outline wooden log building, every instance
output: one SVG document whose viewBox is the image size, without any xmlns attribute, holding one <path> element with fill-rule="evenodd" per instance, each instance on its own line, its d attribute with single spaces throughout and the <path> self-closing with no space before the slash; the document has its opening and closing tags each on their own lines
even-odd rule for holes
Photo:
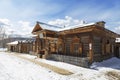
<svg viewBox="0 0 120 80">
<path fill-rule="evenodd" d="M 18 42 L 19 41 L 12 41 L 14 42 L 7 43 L 7 47 L 8 51 L 15 52 L 19 51 L 18 50 L 18 46 L 17 48 Z"/>
<path fill-rule="evenodd" d="M 18 44 L 19 51 L 17 52 L 24 53 L 28 53 L 32 51 L 33 51 L 33 41 L 31 40 L 22 40 L 24 41 L 19 41 Z"/>
<path fill-rule="evenodd" d="M 103 21 L 99 21 L 101 22 L 91 23 L 86 23 L 74 26 L 66 27 L 61 27 L 55 26 L 40 22 L 37 22 L 32 32 L 32 34 L 37 35 L 36 38 L 36 40 L 34 46 L 34 50 L 33 50 L 37 55 L 38 53 L 41 58 L 46 58 L 51 56 L 52 55 L 60 55 L 60 56 L 64 55 L 64 56 L 60 58 L 63 58 L 65 56 L 70 56 L 78 58 L 87 58 L 90 63 L 94 61 L 100 61 L 111 57 L 115 55 L 114 54 L 115 41 L 117 37 L 120 37 L 119 35 L 105 28 L 105 22 Z"/>
<path fill-rule="evenodd" d="M 34 40 L 32 39 L 28 39 L 26 40 L 21 40 L 8 43 L 7 42 L 8 50 L 9 51 L 14 52 L 25 53 L 29 53 L 33 51 L 33 46 Z"/>
</svg>

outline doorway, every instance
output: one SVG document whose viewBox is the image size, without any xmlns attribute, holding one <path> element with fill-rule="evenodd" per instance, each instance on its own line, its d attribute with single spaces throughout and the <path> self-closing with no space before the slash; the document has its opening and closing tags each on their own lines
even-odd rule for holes
<svg viewBox="0 0 120 80">
<path fill-rule="evenodd" d="M 115 57 L 120 57 L 120 47 L 116 47 L 115 51 L 116 49 L 115 53 Z"/>
</svg>

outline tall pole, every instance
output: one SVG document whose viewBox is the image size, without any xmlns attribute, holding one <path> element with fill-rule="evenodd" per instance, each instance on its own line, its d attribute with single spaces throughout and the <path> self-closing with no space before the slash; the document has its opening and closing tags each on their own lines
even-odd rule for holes
<svg viewBox="0 0 120 80">
<path fill-rule="evenodd" d="M 10 35 L 12 36 L 9 36 L 10 42 L 12 42 L 13 32 L 15 31 L 10 31 Z"/>
</svg>

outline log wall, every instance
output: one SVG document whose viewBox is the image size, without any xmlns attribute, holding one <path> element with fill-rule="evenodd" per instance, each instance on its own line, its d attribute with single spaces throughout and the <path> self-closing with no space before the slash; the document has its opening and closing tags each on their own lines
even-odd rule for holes
<svg viewBox="0 0 120 80">
<path fill-rule="evenodd" d="M 48 57 L 54 59 L 55 60 L 64 62 L 72 64 L 79 66 L 85 67 L 89 67 L 89 61 L 87 57 L 76 57 L 63 55 L 53 54 L 52 54 Z"/>
</svg>

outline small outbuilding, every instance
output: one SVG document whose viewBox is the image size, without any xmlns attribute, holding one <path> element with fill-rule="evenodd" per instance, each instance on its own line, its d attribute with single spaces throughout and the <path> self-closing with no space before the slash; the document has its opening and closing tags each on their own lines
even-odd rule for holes
<svg viewBox="0 0 120 80">
<path fill-rule="evenodd" d="M 14 41 L 14 42 L 7 43 L 8 51 L 14 52 L 18 52 L 18 41 Z"/>
<path fill-rule="evenodd" d="M 8 43 L 7 42 L 8 50 L 8 51 L 15 52 L 24 53 L 28 53 L 33 52 L 33 48 L 34 40 L 32 39 L 28 39 L 26 40 L 21 40 Z"/>
<path fill-rule="evenodd" d="M 19 52 L 22 53 L 29 53 L 33 51 L 33 40 L 21 40 L 23 41 L 19 41 L 18 44 Z"/>
</svg>

